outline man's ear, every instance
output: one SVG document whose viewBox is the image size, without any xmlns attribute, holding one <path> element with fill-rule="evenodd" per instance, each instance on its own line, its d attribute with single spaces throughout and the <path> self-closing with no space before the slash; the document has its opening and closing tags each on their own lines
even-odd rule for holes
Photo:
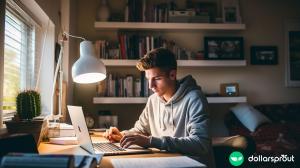
<svg viewBox="0 0 300 168">
<path fill-rule="evenodd" d="M 169 73 L 169 78 L 172 80 L 176 80 L 177 70 L 171 70 Z"/>
</svg>

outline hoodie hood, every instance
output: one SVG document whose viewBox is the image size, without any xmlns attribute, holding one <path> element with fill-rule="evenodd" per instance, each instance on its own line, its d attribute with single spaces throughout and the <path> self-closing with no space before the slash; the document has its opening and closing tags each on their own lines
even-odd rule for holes
<svg viewBox="0 0 300 168">
<path fill-rule="evenodd" d="M 176 103 L 180 100 L 188 93 L 193 90 L 201 90 L 201 87 L 197 85 L 196 80 L 190 75 L 187 76 L 177 81 L 178 87 L 177 91 L 175 93 L 171 98 L 165 105 L 171 104 L 175 104 Z"/>
<path fill-rule="evenodd" d="M 159 109 L 159 114 L 160 118 L 159 125 L 163 130 L 166 130 L 167 128 L 166 123 L 171 123 L 173 131 L 174 131 L 175 128 L 174 117 L 173 107 L 177 105 L 175 104 L 185 97 L 190 91 L 195 90 L 201 90 L 201 87 L 197 85 L 197 84 L 194 78 L 190 75 L 187 76 L 177 81 L 178 89 L 168 102 L 164 102 L 166 101 L 162 98 L 160 98 Z M 171 110 L 166 111 L 166 107 L 169 106 L 171 106 Z M 163 106 L 162 108 L 162 112 L 161 110 L 161 106 Z"/>
</svg>

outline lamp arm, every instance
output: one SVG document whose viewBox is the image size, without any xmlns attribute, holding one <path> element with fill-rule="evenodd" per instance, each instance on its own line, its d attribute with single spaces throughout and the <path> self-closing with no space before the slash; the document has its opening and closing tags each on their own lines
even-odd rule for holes
<svg viewBox="0 0 300 168">
<path fill-rule="evenodd" d="M 62 100 L 63 84 L 63 74 L 62 57 L 59 65 L 59 99 L 58 103 L 59 101 L 58 108 L 58 114 L 60 118 L 62 115 Z M 62 49 L 64 48 L 62 43 Z"/>
<path fill-rule="evenodd" d="M 86 39 L 82 37 L 69 34 L 65 32 L 64 31 L 63 35 L 70 37 L 81 39 L 85 41 Z"/>
<path fill-rule="evenodd" d="M 62 108 L 61 110 L 62 104 L 62 86 L 63 76 L 62 65 L 62 61 L 64 46 L 64 41 L 67 40 L 67 37 L 71 37 L 80 39 L 85 40 L 86 40 L 85 38 L 78 36 L 71 35 L 65 32 L 63 34 L 61 47 L 57 63 L 55 70 L 55 71 L 52 88 L 52 92 L 51 107 L 50 106 L 51 111 L 52 119 L 56 121 L 57 120 L 62 116 Z M 54 98 L 57 75 L 58 75 L 58 71 L 60 72 L 59 77 L 60 75 L 59 84 L 60 84 L 59 89 L 59 102 L 58 100 L 59 106 L 59 111 L 58 115 L 54 115 L 54 110 L 53 108 L 54 104 L 53 100 Z"/>
</svg>

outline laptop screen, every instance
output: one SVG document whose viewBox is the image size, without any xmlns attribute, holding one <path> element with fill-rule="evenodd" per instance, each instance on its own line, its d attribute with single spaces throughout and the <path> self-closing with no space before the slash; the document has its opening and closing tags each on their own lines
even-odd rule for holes
<svg viewBox="0 0 300 168">
<path fill-rule="evenodd" d="M 92 142 L 88 131 L 83 113 L 82 107 L 78 106 L 72 106 L 68 105 L 67 107 L 68 109 L 72 124 L 74 128 L 79 143 L 81 147 L 89 152 L 89 153 L 94 154 L 95 152 L 93 148 Z"/>
</svg>

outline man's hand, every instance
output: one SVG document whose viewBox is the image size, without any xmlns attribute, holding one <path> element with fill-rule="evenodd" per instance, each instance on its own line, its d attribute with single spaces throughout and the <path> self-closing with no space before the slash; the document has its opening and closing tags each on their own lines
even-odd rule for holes
<svg viewBox="0 0 300 168">
<path fill-rule="evenodd" d="M 128 148 L 130 146 L 134 144 L 137 145 L 142 146 L 140 147 L 144 147 L 146 148 L 150 146 L 150 138 L 151 137 L 140 134 L 127 134 L 129 135 L 124 135 L 120 141 L 120 146 L 124 148 Z"/>
<path fill-rule="evenodd" d="M 117 129 L 119 128 L 114 127 L 110 127 L 108 131 L 107 129 L 105 133 L 104 132 L 104 137 L 108 139 L 109 141 L 114 142 L 119 142 L 124 135 Z"/>
</svg>

